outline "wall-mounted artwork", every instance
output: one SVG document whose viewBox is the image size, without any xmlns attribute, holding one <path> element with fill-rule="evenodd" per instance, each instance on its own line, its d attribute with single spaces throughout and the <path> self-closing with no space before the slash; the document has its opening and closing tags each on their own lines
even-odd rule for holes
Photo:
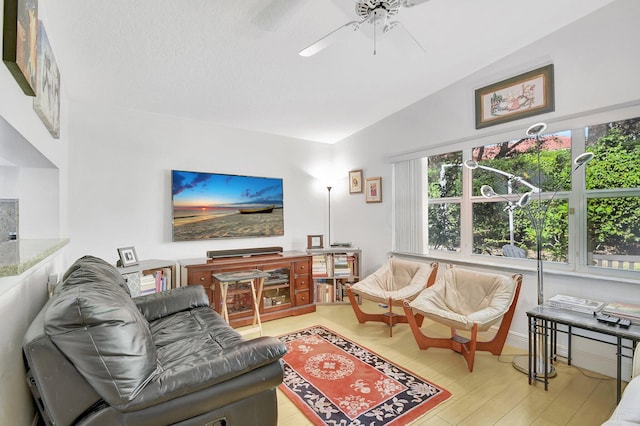
<svg viewBox="0 0 640 426">
<path fill-rule="evenodd" d="M 554 111 L 554 93 L 553 64 L 545 66 L 476 90 L 475 95 L 476 129 L 482 128 L 536 115 Z"/>
<path fill-rule="evenodd" d="M 283 196 L 283 182 L 281 178 L 258 177 L 215 173 L 195 172 L 172 170 L 172 181 L 173 241 L 182 241 L 227 238 L 267 237 L 284 235 Z"/>
<path fill-rule="evenodd" d="M 353 170 L 349 171 L 349 193 L 362 193 L 363 191 L 362 181 L 363 177 L 363 172 L 360 168 L 359 170 Z"/>
<path fill-rule="evenodd" d="M 381 177 L 375 177 L 371 178 L 365 178 L 365 190 L 366 192 L 365 199 L 367 203 L 373 203 L 382 202 L 382 194 Z"/>
<path fill-rule="evenodd" d="M 38 29 L 37 0 L 4 0 L 3 45 L 3 60 L 25 94 L 31 96 L 36 96 L 37 75 L 37 35 Z"/>
<path fill-rule="evenodd" d="M 37 81 L 37 94 L 33 102 L 33 107 L 36 112 L 52 136 L 56 139 L 60 137 L 60 76 L 57 64 L 52 50 L 42 21 L 39 21 L 37 51 L 38 58 Z"/>
</svg>

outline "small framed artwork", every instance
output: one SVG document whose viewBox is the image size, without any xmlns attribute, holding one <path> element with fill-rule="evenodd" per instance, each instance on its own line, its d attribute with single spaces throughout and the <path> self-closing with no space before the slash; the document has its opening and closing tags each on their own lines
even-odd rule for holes
<svg viewBox="0 0 640 426">
<path fill-rule="evenodd" d="M 122 248 L 117 249 L 119 255 L 121 266 L 124 267 L 135 265 L 139 263 L 137 255 L 134 247 L 126 247 Z"/>
<path fill-rule="evenodd" d="M 38 31 L 37 52 L 38 58 L 37 81 L 37 94 L 33 101 L 33 108 L 44 124 L 52 136 L 57 140 L 60 136 L 60 75 L 57 64 L 50 45 L 48 39 L 43 23 L 39 20 Z"/>
<path fill-rule="evenodd" d="M 368 178 L 365 180 L 366 202 L 369 203 L 373 203 L 382 202 L 382 196 L 381 177 L 374 177 L 372 178 Z"/>
<path fill-rule="evenodd" d="M 476 90 L 475 97 L 476 130 L 482 128 L 536 115 L 554 111 L 554 81 L 553 64 L 545 66 L 487 86 Z"/>
<path fill-rule="evenodd" d="M 307 238 L 307 248 L 310 249 L 314 249 L 323 248 L 323 236 L 321 235 L 308 235 Z"/>
<path fill-rule="evenodd" d="M 362 181 L 363 177 L 363 172 L 360 168 L 359 170 L 353 170 L 349 171 L 349 193 L 362 193 L 363 191 Z"/>
<path fill-rule="evenodd" d="M 2 59 L 24 93 L 29 96 L 35 96 L 37 83 L 37 49 L 38 5 L 37 0 L 4 0 L 3 29 L 3 48 Z"/>
</svg>

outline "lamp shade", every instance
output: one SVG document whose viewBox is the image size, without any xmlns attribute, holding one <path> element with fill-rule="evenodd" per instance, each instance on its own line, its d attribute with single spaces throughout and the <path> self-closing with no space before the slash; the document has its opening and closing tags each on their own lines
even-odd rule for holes
<svg viewBox="0 0 640 426">
<path fill-rule="evenodd" d="M 532 137 L 536 136 L 543 132 L 546 128 L 548 126 L 544 123 L 536 123 L 527 128 L 526 132 L 525 132 L 527 136 Z"/>
<path fill-rule="evenodd" d="M 483 185 L 480 191 L 483 197 L 487 198 L 491 198 L 497 195 L 496 193 L 491 186 L 487 185 Z"/>
</svg>

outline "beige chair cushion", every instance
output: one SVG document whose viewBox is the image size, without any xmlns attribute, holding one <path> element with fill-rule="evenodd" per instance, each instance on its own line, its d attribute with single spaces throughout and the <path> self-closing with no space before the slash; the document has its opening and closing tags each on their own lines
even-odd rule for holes
<svg viewBox="0 0 640 426">
<path fill-rule="evenodd" d="M 379 302 L 388 302 L 389 298 L 395 301 L 400 301 L 405 299 L 410 300 L 414 298 L 419 292 L 423 290 L 431 273 L 432 269 L 431 265 L 420 262 L 413 261 L 392 257 L 389 261 L 373 273 L 361 281 L 351 286 L 354 292 L 364 298 Z"/>
<path fill-rule="evenodd" d="M 506 276 L 488 273 L 484 273 L 458 268 L 450 268 L 445 271 L 443 275 L 435 284 L 418 295 L 410 304 L 414 311 L 422 314 L 426 317 L 454 328 L 461 329 L 471 329 L 474 323 L 478 323 L 478 329 L 482 331 L 487 330 L 490 326 L 499 321 L 509 308 L 514 298 L 516 287 L 514 280 Z"/>
</svg>

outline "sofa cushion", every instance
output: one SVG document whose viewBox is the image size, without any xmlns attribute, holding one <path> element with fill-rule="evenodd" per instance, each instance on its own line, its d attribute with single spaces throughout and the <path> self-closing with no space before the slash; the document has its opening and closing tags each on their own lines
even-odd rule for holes
<svg viewBox="0 0 640 426">
<path fill-rule="evenodd" d="M 106 402 L 112 405 L 124 404 L 134 398 L 157 371 L 157 355 L 148 323 L 120 283 L 120 275 L 113 266 L 90 256 L 77 261 L 64 276 L 64 280 L 56 291 L 45 313 L 45 331 L 60 350 L 67 356 L 82 375 L 96 390 Z"/>
<path fill-rule="evenodd" d="M 124 278 L 120 272 L 104 260 L 94 256 L 89 255 L 85 255 L 72 264 L 63 276 L 62 285 L 68 285 L 83 284 L 92 279 L 98 279 L 106 283 L 110 283 L 118 286 L 125 290 L 126 294 L 130 294 L 130 290 Z M 82 269 L 81 279 L 75 279 L 67 280 L 67 278 L 80 268 Z"/>
</svg>

